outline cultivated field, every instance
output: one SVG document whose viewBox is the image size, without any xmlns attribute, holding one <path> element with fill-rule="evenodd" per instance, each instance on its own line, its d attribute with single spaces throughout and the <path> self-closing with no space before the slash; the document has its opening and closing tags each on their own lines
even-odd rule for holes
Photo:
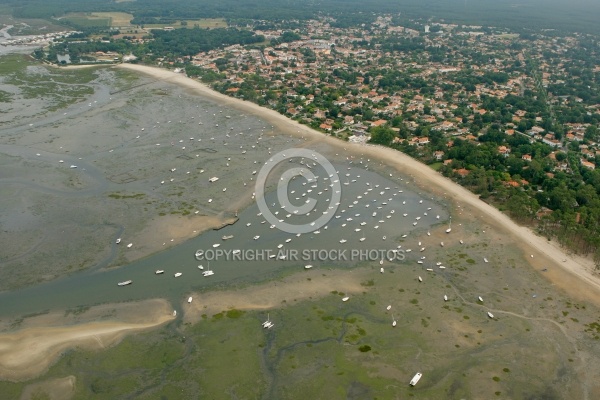
<svg viewBox="0 0 600 400">
<path fill-rule="evenodd" d="M 133 15 L 127 13 L 119 12 L 95 12 L 90 15 L 102 19 L 110 19 L 110 27 L 120 27 L 129 26 L 130 22 L 133 18 Z"/>
</svg>

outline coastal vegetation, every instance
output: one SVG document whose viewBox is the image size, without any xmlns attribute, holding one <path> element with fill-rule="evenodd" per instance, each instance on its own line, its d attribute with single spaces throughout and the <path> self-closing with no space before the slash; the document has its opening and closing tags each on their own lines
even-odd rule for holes
<svg viewBox="0 0 600 400">
<path fill-rule="evenodd" d="M 458 28 L 460 35 L 450 39 L 424 34 L 422 22 L 357 13 L 341 14 L 337 20 L 320 19 L 306 23 L 276 20 L 300 3 L 281 1 L 284 6 L 270 14 L 271 20 L 250 21 L 270 33 L 262 36 L 247 28 L 152 30 L 145 44 L 114 36 L 111 30 L 96 30 L 107 38 L 88 40 L 87 33 L 37 53 L 41 59 L 68 52 L 73 60 L 84 60 L 95 52 L 138 55 L 142 61 L 170 65 L 210 83 L 221 92 L 266 106 L 328 134 L 394 148 L 410 155 L 465 186 L 512 217 L 576 252 L 595 255 L 600 264 L 600 175 L 581 160 L 600 166 L 597 148 L 600 114 L 596 63 L 598 51 L 564 50 L 595 45 L 588 36 L 555 39 L 554 33 L 500 37 L 497 29 Z M 430 249 L 428 260 L 444 260 L 447 270 L 426 271 L 415 263 L 417 256 L 397 265 L 362 269 L 354 290 L 331 286 L 321 298 L 299 299 L 289 296 L 283 283 L 270 293 L 277 308 L 254 310 L 261 296 L 207 312 L 208 303 L 201 295 L 194 299 L 205 303 L 184 313 L 192 322 L 175 321 L 157 330 L 130 337 L 101 352 L 78 348 L 68 352 L 35 382 L 75 375 L 74 398 L 187 398 L 200 397 L 271 398 L 490 398 L 504 395 L 517 398 L 556 398 L 581 395 L 592 381 L 600 330 L 593 307 L 571 303 L 551 283 L 532 271 L 519 249 L 501 234 L 469 219 L 477 210 L 453 218 L 453 234 L 463 239 Z M 156 85 L 147 89 L 131 75 L 123 74 L 113 81 L 128 81 L 127 96 L 111 98 L 110 118 L 99 119 L 100 110 L 80 124 L 72 118 L 70 155 L 82 150 L 112 183 L 153 182 L 152 190 L 117 190 L 71 207 L 68 216 L 94 233 L 103 228 L 114 248 L 115 227 L 93 213 L 104 206 L 128 228 L 126 234 L 141 231 L 130 222 L 198 213 L 198 195 L 224 205 L 231 193 L 208 193 L 206 178 L 189 166 L 191 159 L 225 171 L 249 169 L 238 156 L 224 167 L 223 154 L 174 152 L 173 137 L 188 139 L 192 125 L 151 132 L 151 140 L 132 138 L 167 118 L 180 122 L 201 108 L 206 139 L 214 137 L 207 126 L 230 123 L 259 130 L 265 122 L 238 117 L 219 117 L 219 107 Z M 40 71 L 22 57 L 0 65 L 7 82 L 23 89 L 24 96 L 48 95 L 54 82 L 69 82 L 84 92 L 98 76 L 94 69 L 61 70 L 36 86 Z M 389 24 L 392 19 L 417 32 L 394 38 L 378 28 L 369 28 L 347 43 L 338 29 L 368 21 Z M 64 265 L 71 254 L 98 254 L 100 245 L 94 237 L 85 238 L 94 251 L 78 248 L 79 232 L 69 225 L 56 235 Z M 128 4 L 130 13 L 143 21 L 169 23 L 182 16 L 178 1 L 170 9 L 131 11 L 140 5 L 165 5 L 145 0 Z M 177 185 L 163 185 L 157 177 L 169 170 L 157 160 L 178 166 Z M 27 384 L 0 381 L 0 393 L 17 399 Z M 121 7 L 123 3 L 65 2 L 70 10 L 91 6 L 104 10 Z M 340 272 L 323 268 L 310 278 L 301 277 L 295 284 L 310 288 L 322 275 Z M 200 10 L 193 5 L 187 18 L 209 17 L 217 3 Z M 406 384 L 417 368 L 427 371 L 417 389 Z M 590 380 L 568 366 L 575 361 L 590 369 Z M 68 309 L 65 314 L 83 317 L 89 310 L 85 306 Z M 29 4 L 15 3 L 23 14 L 35 12 Z M 277 323 L 273 330 L 260 327 L 266 317 Z M 118 265 L 129 262 L 120 244 Z M 87 258 L 76 269 L 85 269 L 97 262 Z M 185 170 L 190 176 L 194 190 L 186 191 Z M 220 284 L 221 296 L 236 290 Z M 51 195 L 40 201 L 48 213 Z M 142 108 L 152 122 L 140 118 Z M 487 318 L 485 311 L 492 310 L 496 319 Z M 37 12 L 52 12 L 52 4 Z M 63 93 L 79 99 L 82 93 Z"/>
</svg>

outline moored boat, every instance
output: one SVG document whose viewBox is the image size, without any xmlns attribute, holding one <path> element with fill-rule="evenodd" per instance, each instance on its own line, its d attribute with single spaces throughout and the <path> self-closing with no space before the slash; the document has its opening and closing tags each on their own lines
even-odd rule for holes
<svg viewBox="0 0 600 400">
<path fill-rule="evenodd" d="M 412 378 L 410 382 L 410 386 L 415 386 L 418 382 L 422 376 L 422 374 L 421 372 L 417 372 L 413 378 Z"/>
<path fill-rule="evenodd" d="M 156 270 L 155 273 L 155 274 L 159 275 L 157 274 L 163 274 L 164 272 L 164 270 Z"/>
</svg>

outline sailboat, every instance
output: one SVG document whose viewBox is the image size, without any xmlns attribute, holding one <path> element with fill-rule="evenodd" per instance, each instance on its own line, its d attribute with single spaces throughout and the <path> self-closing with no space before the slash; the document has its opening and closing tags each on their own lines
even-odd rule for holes
<svg viewBox="0 0 600 400">
<path fill-rule="evenodd" d="M 213 272 L 210 268 L 210 264 L 208 264 L 207 269 L 202 272 L 202 273 L 204 277 L 208 277 L 212 275 L 214 275 L 214 270 Z"/>
<path fill-rule="evenodd" d="M 271 329 L 274 325 L 270 320 L 269 313 L 266 321 L 262 323 L 263 328 Z"/>
</svg>

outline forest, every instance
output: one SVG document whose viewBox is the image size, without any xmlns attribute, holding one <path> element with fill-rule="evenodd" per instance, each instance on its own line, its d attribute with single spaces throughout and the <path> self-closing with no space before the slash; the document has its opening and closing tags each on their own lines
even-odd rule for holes
<svg viewBox="0 0 600 400">
<path fill-rule="evenodd" d="M 329 0 L 301 2 L 294 0 L 221 0 L 217 2 L 206 0 L 142 0 L 118 2 L 108 2 L 101 0 L 54 0 L 50 2 L 43 0 L 0 0 L 0 4 L 5 4 L 11 7 L 14 16 L 20 18 L 56 18 L 71 12 L 118 11 L 134 14 L 134 24 L 157 23 L 169 23 L 179 19 L 216 18 L 225 18 L 235 23 L 253 20 L 272 21 L 312 19 L 326 14 L 335 18 L 331 25 L 342 27 L 356 26 L 362 23 L 368 24 L 375 19 L 375 15 L 389 14 L 394 15 L 404 23 L 414 19 L 448 20 L 454 23 L 488 26 L 505 27 L 520 32 L 542 29 L 599 33 L 600 29 L 597 18 L 600 13 L 600 2 L 589 0 L 562 1 L 558 0 L 521 0 L 517 7 L 513 2 L 504 0 L 498 1 L 487 0 L 477 1 L 451 0 Z"/>
</svg>

